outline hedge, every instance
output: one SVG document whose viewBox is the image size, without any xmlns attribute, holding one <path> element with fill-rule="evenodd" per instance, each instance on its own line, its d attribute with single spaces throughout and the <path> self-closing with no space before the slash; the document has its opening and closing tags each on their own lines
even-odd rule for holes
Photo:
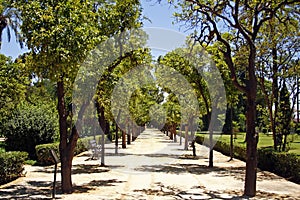
<svg viewBox="0 0 300 200">
<path fill-rule="evenodd" d="M 50 153 L 50 149 L 54 149 L 54 150 L 59 158 L 60 157 L 59 150 L 59 143 L 52 143 L 48 144 L 44 144 L 38 145 L 34 148 L 36 148 L 37 160 L 37 164 L 40 165 L 46 166 L 55 164 L 55 163 Z M 81 138 L 79 139 L 78 139 L 76 147 L 74 152 L 74 156 L 75 155 L 81 154 L 79 153 L 89 150 L 87 149 L 88 145 L 88 139 L 86 138 Z"/>
<path fill-rule="evenodd" d="M 295 154 L 291 153 L 283 152 L 276 152 L 271 149 L 258 149 L 258 166 L 260 169 L 269 171 L 279 175 L 285 178 L 296 183 L 300 183 L 300 157 Z"/>
<path fill-rule="evenodd" d="M 27 159 L 28 155 L 28 153 L 27 152 L 11 151 L 12 152 L 8 152 L 0 153 L 0 184 L 3 184 L 11 181 L 23 175 L 23 173 L 25 161 Z"/>
<path fill-rule="evenodd" d="M 295 154 L 291 153 L 283 152 L 276 152 L 272 149 L 265 148 L 261 148 L 257 150 L 258 156 L 258 167 L 262 170 L 270 171 L 276 174 L 296 183 L 300 183 L 300 157 Z M 230 144 L 218 140 L 214 147 L 214 150 L 218 151 L 228 156 L 230 155 Z M 246 147 L 235 145 L 234 148 L 234 157 L 241 160 L 246 161 Z M 197 136 L 195 141 L 199 144 L 203 144 L 204 138 L 203 136 Z"/>
</svg>

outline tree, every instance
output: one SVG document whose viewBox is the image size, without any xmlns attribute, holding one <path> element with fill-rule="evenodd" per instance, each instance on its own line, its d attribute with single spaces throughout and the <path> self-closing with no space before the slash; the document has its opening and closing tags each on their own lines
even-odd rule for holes
<svg viewBox="0 0 300 200">
<path fill-rule="evenodd" d="M 2 35 L 4 30 L 6 29 L 7 31 L 7 37 L 9 42 L 10 42 L 11 36 L 11 28 L 14 33 L 15 33 L 16 41 L 19 42 L 20 46 L 23 47 L 23 42 L 21 38 L 20 37 L 18 27 L 19 29 L 20 23 L 18 16 L 19 14 L 17 10 L 11 7 L 10 1 L 8 0 L 0 0 L 0 47 L 1 49 L 2 39 Z"/>
<path fill-rule="evenodd" d="M 283 141 L 284 139 L 282 146 L 282 151 L 284 151 L 286 150 L 287 138 L 290 132 L 290 126 L 292 114 L 291 113 L 292 110 L 291 109 L 290 96 L 285 82 L 284 81 L 283 86 L 280 92 L 279 112 L 280 113 L 279 116 L 280 127 L 282 132 L 283 137 L 284 135 Z"/>
<path fill-rule="evenodd" d="M 0 97 L 0 136 L 4 132 L 2 129 L 5 121 L 9 119 L 14 109 L 18 107 L 19 103 L 25 100 L 26 90 L 29 84 L 29 77 L 24 65 L 24 64 L 18 62 L 14 64 L 10 58 L 0 54 L 0 92 L 1 90 Z"/>
<path fill-rule="evenodd" d="M 179 125 L 181 120 L 180 105 L 178 99 L 174 93 L 170 93 L 167 98 L 166 102 L 163 105 L 163 106 L 166 111 L 166 123 L 169 128 L 170 134 L 170 139 L 173 140 L 175 141 L 173 142 L 177 142 L 177 138 L 176 140 L 177 134 L 176 129 L 178 125 Z"/>
<path fill-rule="evenodd" d="M 159 63 L 174 69 L 184 76 L 184 80 L 179 77 L 174 81 L 170 81 L 173 85 L 181 88 L 185 88 L 185 92 L 178 95 L 184 99 L 185 103 L 180 105 L 185 109 L 181 109 L 181 114 L 189 113 L 187 117 L 183 117 L 181 125 L 185 125 L 186 131 L 185 149 L 188 149 L 188 129 L 193 133 L 198 127 L 197 120 L 198 122 L 198 117 L 201 117 L 194 105 L 192 93 L 196 93 L 196 100 L 200 103 L 200 109 L 203 114 L 203 121 L 207 122 L 207 129 L 210 133 L 209 140 L 204 143 L 210 147 L 209 166 L 213 168 L 213 147 L 217 139 L 220 135 L 223 125 L 221 120 L 223 112 L 225 112 L 226 104 L 224 84 L 219 70 L 211 58 L 199 44 L 193 44 L 191 40 L 188 39 L 185 48 L 179 48 L 167 54 L 159 59 Z M 192 88 L 187 87 L 187 85 L 183 84 L 187 80 Z M 182 105 L 188 105 L 188 109 Z"/>
<path fill-rule="evenodd" d="M 297 0 L 271 1 L 264 1 L 262 2 L 237 0 L 239 1 L 205 1 L 187 0 L 182 3 L 178 2 L 182 9 L 181 13 L 176 14 L 178 21 L 184 21 L 191 28 L 196 28 L 194 36 L 199 43 L 205 47 L 210 44 L 217 41 L 223 46 L 219 49 L 223 54 L 229 69 L 232 81 L 235 87 L 246 94 L 246 121 L 247 131 L 246 135 L 247 147 L 246 172 L 244 194 L 248 196 L 255 196 L 256 192 L 257 153 L 257 148 L 258 136 L 255 130 L 256 104 L 257 84 L 256 71 L 257 67 L 255 62 L 257 53 L 257 38 L 263 25 L 270 20 L 276 17 L 279 12 L 283 10 L 288 9 L 290 5 L 296 5 Z M 245 70 L 245 85 L 238 80 L 236 72 L 237 61 L 233 59 L 234 54 L 238 51 L 241 46 L 245 46 L 245 55 L 246 59 L 244 62 Z M 229 37 L 228 32 L 234 35 L 234 37 Z"/>
<path fill-rule="evenodd" d="M 78 123 L 73 123 L 72 127 L 68 127 L 67 118 L 68 120 L 68 103 L 65 98 L 71 92 L 71 84 L 75 77 L 78 69 L 79 63 L 83 61 L 90 49 L 94 47 L 96 43 L 100 41 L 102 36 L 99 31 L 97 11 L 94 9 L 93 4 L 88 1 L 81 1 L 77 0 L 73 1 L 68 0 L 52 1 L 37 1 L 15 1 L 13 5 L 22 14 L 20 18 L 22 22 L 21 29 L 22 35 L 26 40 L 26 44 L 32 53 L 26 58 L 27 64 L 36 74 L 48 78 L 52 81 L 56 82 L 57 88 L 59 123 L 60 137 L 60 146 L 62 193 L 72 193 L 72 188 L 71 173 L 72 161 L 80 127 Z M 86 105 L 78 109 L 84 110 Z M 72 130 L 70 134 L 68 128 Z"/>
<path fill-rule="evenodd" d="M 266 22 L 262 28 L 262 32 L 258 38 L 259 45 L 257 57 L 258 75 L 259 84 L 267 106 L 269 114 L 271 129 L 273 134 L 274 148 L 277 151 L 277 141 L 279 141 L 277 137 L 282 137 L 277 124 L 279 124 L 279 101 L 280 90 L 283 86 L 282 82 L 286 82 L 288 71 L 295 66 L 290 65 L 297 57 L 297 53 L 300 47 L 298 38 L 299 22 L 300 15 L 293 12 L 285 11 L 287 12 L 281 12 L 278 17 Z"/>
</svg>

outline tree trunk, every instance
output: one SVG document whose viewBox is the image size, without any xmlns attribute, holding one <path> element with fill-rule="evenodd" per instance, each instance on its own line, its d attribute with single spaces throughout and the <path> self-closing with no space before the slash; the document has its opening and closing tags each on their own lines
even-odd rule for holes
<svg viewBox="0 0 300 200">
<path fill-rule="evenodd" d="M 233 104 L 231 101 L 230 106 L 231 104 L 230 109 L 230 159 L 229 161 L 233 160 L 233 130 L 234 132 L 233 127 Z"/>
<path fill-rule="evenodd" d="M 72 161 L 73 157 L 70 153 L 68 146 L 67 122 L 67 118 L 65 102 L 64 95 L 64 85 L 63 81 L 58 81 L 57 84 L 58 107 L 59 119 L 60 141 L 59 148 L 60 152 L 61 168 L 61 185 L 62 193 L 72 193 L 72 184 L 71 175 Z"/>
<path fill-rule="evenodd" d="M 244 195 L 252 197 L 256 195 L 256 190 L 257 168 L 257 150 L 258 134 L 255 130 L 256 107 L 257 83 L 255 72 L 255 51 L 256 53 L 255 47 L 251 46 L 251 52 L 249 58 L 249 64 L 248 69 L 249 75 L 249 79 L 246 84 L 246 95 L 247 99 L 246 110 L 246 134 L 247 148 L 246 146 L 247 151 L 246 166 L 245 182 Z"/>
<path fill-rule="evenodd" d="M 282 146 L 283 144 L 282 148 L 282 151 L 286 151 L 287 138 L 287 134 L 284 134 L 284 140 Z"/>
<path fill-rule="evenodd" d="M 188 150 L 188 133 L 189 127 L 186 123 L 185 128 L 185 141 L 184 150 Z"/>
<path fill-rule="evenodd" d="M 192 149 L 193 153 L 194 158 L 196 155 L 196 149 L 195 144 L 195 140 L 194 138 L 191 144 Z"/>
<path fill-rule="evenodd" d="M 96 107 L 98 114 L 98 121 L 101 128 L 100 130 L 101 132 L 101 166 L 105 166 L 105 137 L 106 127 L 105 112 L 104 107 L 99 104 L 98 100 L 96 100 L 95 105 L 96 103 Z"/>
<path fill-rule="evenodd" d="M 132 132 L 131 136 L 132 136 L 131 140 L 134 141 L 135 141 L 137 133 L 136 135 L 136 128 L 133 124 L 132 126 Z"/>
<path fill-rule="evenodd" d="M 131 143 L 131 129 L 129 124 L 127 130 L 128 131 L 127 134 L 127 144 L 130 145 Z"/>
<path fill-rule="evenodd" d="M 274 96 L 274 112 L 273 123 L 271 123 L 272 127 L 273 137 L 274 145 L 274 149 L 277 150 L 278 143 L 277 142 L 276 125 L 278 108 L 279 106 L 279 96 L 278 77 L 278 69 L 279 71 L 278 64 L 278 59 L 277 50 L 275 46 L 274 48 L 272 48 L 273 69 L 272 84 L 272 92 Z M 273 112 L 273 107 L 270 107 L 271 111 Z"/>
<path fill-rule="evenodd" d="M 179 145 L 182 145 L 182 137 L 183 125 L 180 125 L 180 140 Z"/>
<path fill-rule="evenodd" d="M 176 124 L 173 124 L 172 126 L 172 130 L 173 134 L 172 132 L 173 136 L 174 142 L 177 142 L 177 135 L 176 128 Z"/>
<path fill-rule="evenodd" d="M 250 196 L 250 197 L 255 196 L 256 192 L 257 161 L 257 141 L 255 131 L 255 101 L 251 95 L 248 95 L 247 104 L 247 134 L 246 138 L 247 142 L 247 155 L 246 166 L 245 187 L 245 195 Z"/>
<path fill-rule="evenodd" d="M 170 140 L 173 140 L 173 135 L 172 126 L 168 126 L 168 128 L 170 135 L 169 133 Z"/>
<path fill-rule="evenodd" d="M 118 154 L 118 131 L 119 129 L 117 123 L 116 124 L 116 131 L 115 135 L 116 133 L 115 138 L 115 154 Z"/>
<path fill-rule="evenodd" d="M 110 129 L 110 123 L 107 121 L 105 121 L 106 126 L 105 130 L 106 132 L 105 133 L 107 136 L 110 142 L 112 142 L 112 135 Z"/>
<path fill-rule="evenodd" d="M 213 167 L 213 130 L 211 126 L 209 129 L 209 167 Z"/>
<path fill-rule="evenodd" d="M 213 167 L 213 131 L 214 123 L 213 125 L 215 112 L 209 112 L 208 115 L 209 119 L 208 123 L 209 121 L 209 131 L 208 129 L 209 133 L 209 167 Z M 215 107 L 216 109 L 216 106 Z"/>
<path fill-rule="evenodd" d="M 126 133 L 123 129 L 122 132 L 122 148 L 126 148 Z"/>
<path fill-rule="evenodd" d="M 105 166 L 105 133 L 103 129 L 101 139 L 101 166 Z"/>
</svg>

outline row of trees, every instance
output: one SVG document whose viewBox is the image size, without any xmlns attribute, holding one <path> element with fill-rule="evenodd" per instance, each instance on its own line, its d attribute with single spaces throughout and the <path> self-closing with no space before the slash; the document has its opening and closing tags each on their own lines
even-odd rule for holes
<svg viewBox="0 0 300 200">
<path fill-rule="evenodd" d="M 87 107 L 89 102 L 84 102 L 82 106 L 78 108 L 79 112 L 76 121 L 72 120 L 72 106 L 70 106 L 72 101 L 72 85 L 74 82 L 80 65 L 84 60 L 90 51 L 97 45 L 113 35 L 123 32 L 129 29 L 139 27 L 140 25 L 141 10 L 139 1 L 134 0 L 118 1 L 82 1 L 78 0 L 74 1 L 67 0 L 55 1 L 12 1 L 2 1 L 3 11 L 3 21 L 7 22 L 12 19 L 22 21 L 21 25 L 19 26 L 20 36 L 30 51 L 26 56 L 26 69 L 40 79 L 47 79 L 56 84 L 57 98 L 57 104 L 59 120 L 60 144 L 60 153 L 62 174 L 62 192 L 67 193 L 72 192 L 71 170 L 74 151 L 80 131 L 81 125 L 82 115 Z M 120 63 L 126 57 L 130 55 L 123 55 L 122 51 L 120 52 L 121 58 L 115 62 Z M 5 14 L 8 9 L 15 13 L 13 18 Z M 108 71 L 112 71 L 118 64 L 114 64 Z"/>
<path fill-rule="evenodd" d="M 2 57 L 1 78 L 10 77 L 10 80 L 3 80 L 4 85 L 1 89 L 1 123 L 5 122 L 16 105 L 24 99 L 34 102 L 44 91 L 35 92 L 33 96 L 24 95 L 34 88 L 30 83 L 33 76 L 42 86 L 49 86 L 48 81 L 53 84 L 46 91 L 57 105 L 59 120 L 59 132 L 62 179 L 62 192 L 67 193 L 72 192 L 71 170 L 74 151 L 78 138 L 83 132 L 88 134 L 97 130 L 88 130 L 84 124 L 97 122 L 102 129 L 97 129 L 103 134 L 110 135 L 110 127 L 115 127 L 117 145 L 118 143 L 118 130 L 122 129 L 123 141 L 122 146 L 126 147 L 124 130 L 134 134 L 138 126 L 143 125 L 150 121 L 156 126 L 161 127 L 165 122 L 170 129 L 175 136 L 178 125 L 186 124 L 194 131 L 198 125 L 212 133 L 226 121 L 224 131 L 230 130 L 230 115 L 218 115 L 227 100 L 220 98 L 217 82 L 206 83 L 217 75 L 205 70 L 207 60 L 202 57 L 204 48 L 210 53 L 223 78 L 229 107 L 234 108 L 236 114 L 233 118 L 241 129 L 246 129 L 247 154 L 245 194 L 254 197 L 256 190 L 257 147 L 258 137 L 255 127 L 267 127 L 269 119 L 274 141 L 274 149 L 278 148 L 278 138 L 287 136 L 298 91 L 299 60 L 297 60 L 299 47 L 299 6 L 295 0 L 273 1 L 192 1 L 169 1 L 178 8 L 176 19 L 195 31 L 185 48 L 179 48 L 158 59 L 157 63 L 153 63 L 149 49 L 144 48 L 147 38 L 143 31 L 127 31 L 141 27 L 142 21 L 140 2 L 136 0 L 96 1 L 80 0 L 16 1 L 1 1 L 2 18 L 0 32 L 7 26 L 12 25 L 13 30 L 20 31 L 18 39 L 21 43 L 25 43 L 30 51 L 14 63 Z M 191 87 L 183 86 L 183 79 L 187 81 Z M 191 50 L 195 55 L 190 58 Z M 163 66 L 172 67 L 173 71 Z M 216 119 L 212 126 L 211 119 Z M 22 22 L 17 30 L 18 22 Z M 178 92 L 182 88 L 188 90 Z"/>
<path fill-rule="evenodd" d="M 193 35 L 196 41 L 200 44 L 205 47 L 209 45 L 217 45 L 218 51 L 222 53 L 223 59 L 229 72 L 232 84 L 246 96 L 246 132 L 247 152 L 245 186 L 245 195 L 254 196 L 256 192 L 257 149 L 258 135 L 255 129 L 257 112 L 256 105 L 259 83 L 263 88 L 265 82 L 271 82 L 272 88 L 270 95 L 265 92 L 268 97 L 268 107 L 271 117 L 274 142 L 274 146 L 276 149 L 276 126 L 277 119 L 273 117 L 273 101 L 278 110 L 279 102 L 279 91 L 278 78 L 280 74 L 287 76 L 287 69 L 294 70 L 299 63 L 297 59 L 299 44 L 299 11 L 299 6 L 298 2 L 294 0 L 274 1 L 245 1 L 241 0 L 235 1 L 217 1 L 188 0 L 184 1 L 169 1 L 181 8 L 180 12 L 176 13 L 177 20 L 184 23 L 188 28 L 196 30 Z M 272 79 L 268 79 L 265 74 L 269 74 Z M 290 73 L 293 78 L 296 74 Z M 283 29 L 291 31 L 285 31 L 282 35 Z M 287 81 L 281 85 L 285 86 Z M 290 88 L 292 92 L 294 88 Z"/>
</svg>

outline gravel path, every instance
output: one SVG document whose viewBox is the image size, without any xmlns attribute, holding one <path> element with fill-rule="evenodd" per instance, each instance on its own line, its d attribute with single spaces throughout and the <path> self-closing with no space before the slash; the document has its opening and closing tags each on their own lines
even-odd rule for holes
<svg viewBox="0 0 300 200">
<path fill-rule="evenodd" d="M 228 162 L 229 158 L 217 152 L 214 152 L 214 168 L 208 168 L 207 148 L 197 145 L 197 159 L 186 159 L 185 155 L 189 155 L 193 152 L 183 150 L 183 146 L 173 142 L 159 131 L 148 129 L 139 136 L 140 137 L 125 149 L 119 149 L 117 154 L 115 154 L 114 144 L 107 144 L 105 150 L 106 155 L 105 159 L 106 167 L 99 167 L 100 160 L 91 160 L 90 152 L 85 152 L 74 158 L 73 163 L 73 172 L 72 179 L 75 191 L 71 194 L 67 195 L 61 194 L 59 189 L 60 181 L 60 175 L 58 174 L 57 192 L 56 197 L 58 199 L 82 200 L 87 199 L 103 199 L 107 200 L 112 199 L 149 199 L 153 200 L 176 199 L 249 199 L 242 196 L 244 184 L 245 163 L 239 160 L 235 160 Z M 51 199 L 53 172 L 53 166 L 46 167 L 26 166 L 26 176 L 18 179 L 6 185 L 0 186 L 0 199 Z M 250 199 L 300 199 L 300 185 L 290 182 L 271 173 L 264 171 L 259 171 L 258 176 L 257 188 L 258 192 L 256 197 Z"/>
</svg>

